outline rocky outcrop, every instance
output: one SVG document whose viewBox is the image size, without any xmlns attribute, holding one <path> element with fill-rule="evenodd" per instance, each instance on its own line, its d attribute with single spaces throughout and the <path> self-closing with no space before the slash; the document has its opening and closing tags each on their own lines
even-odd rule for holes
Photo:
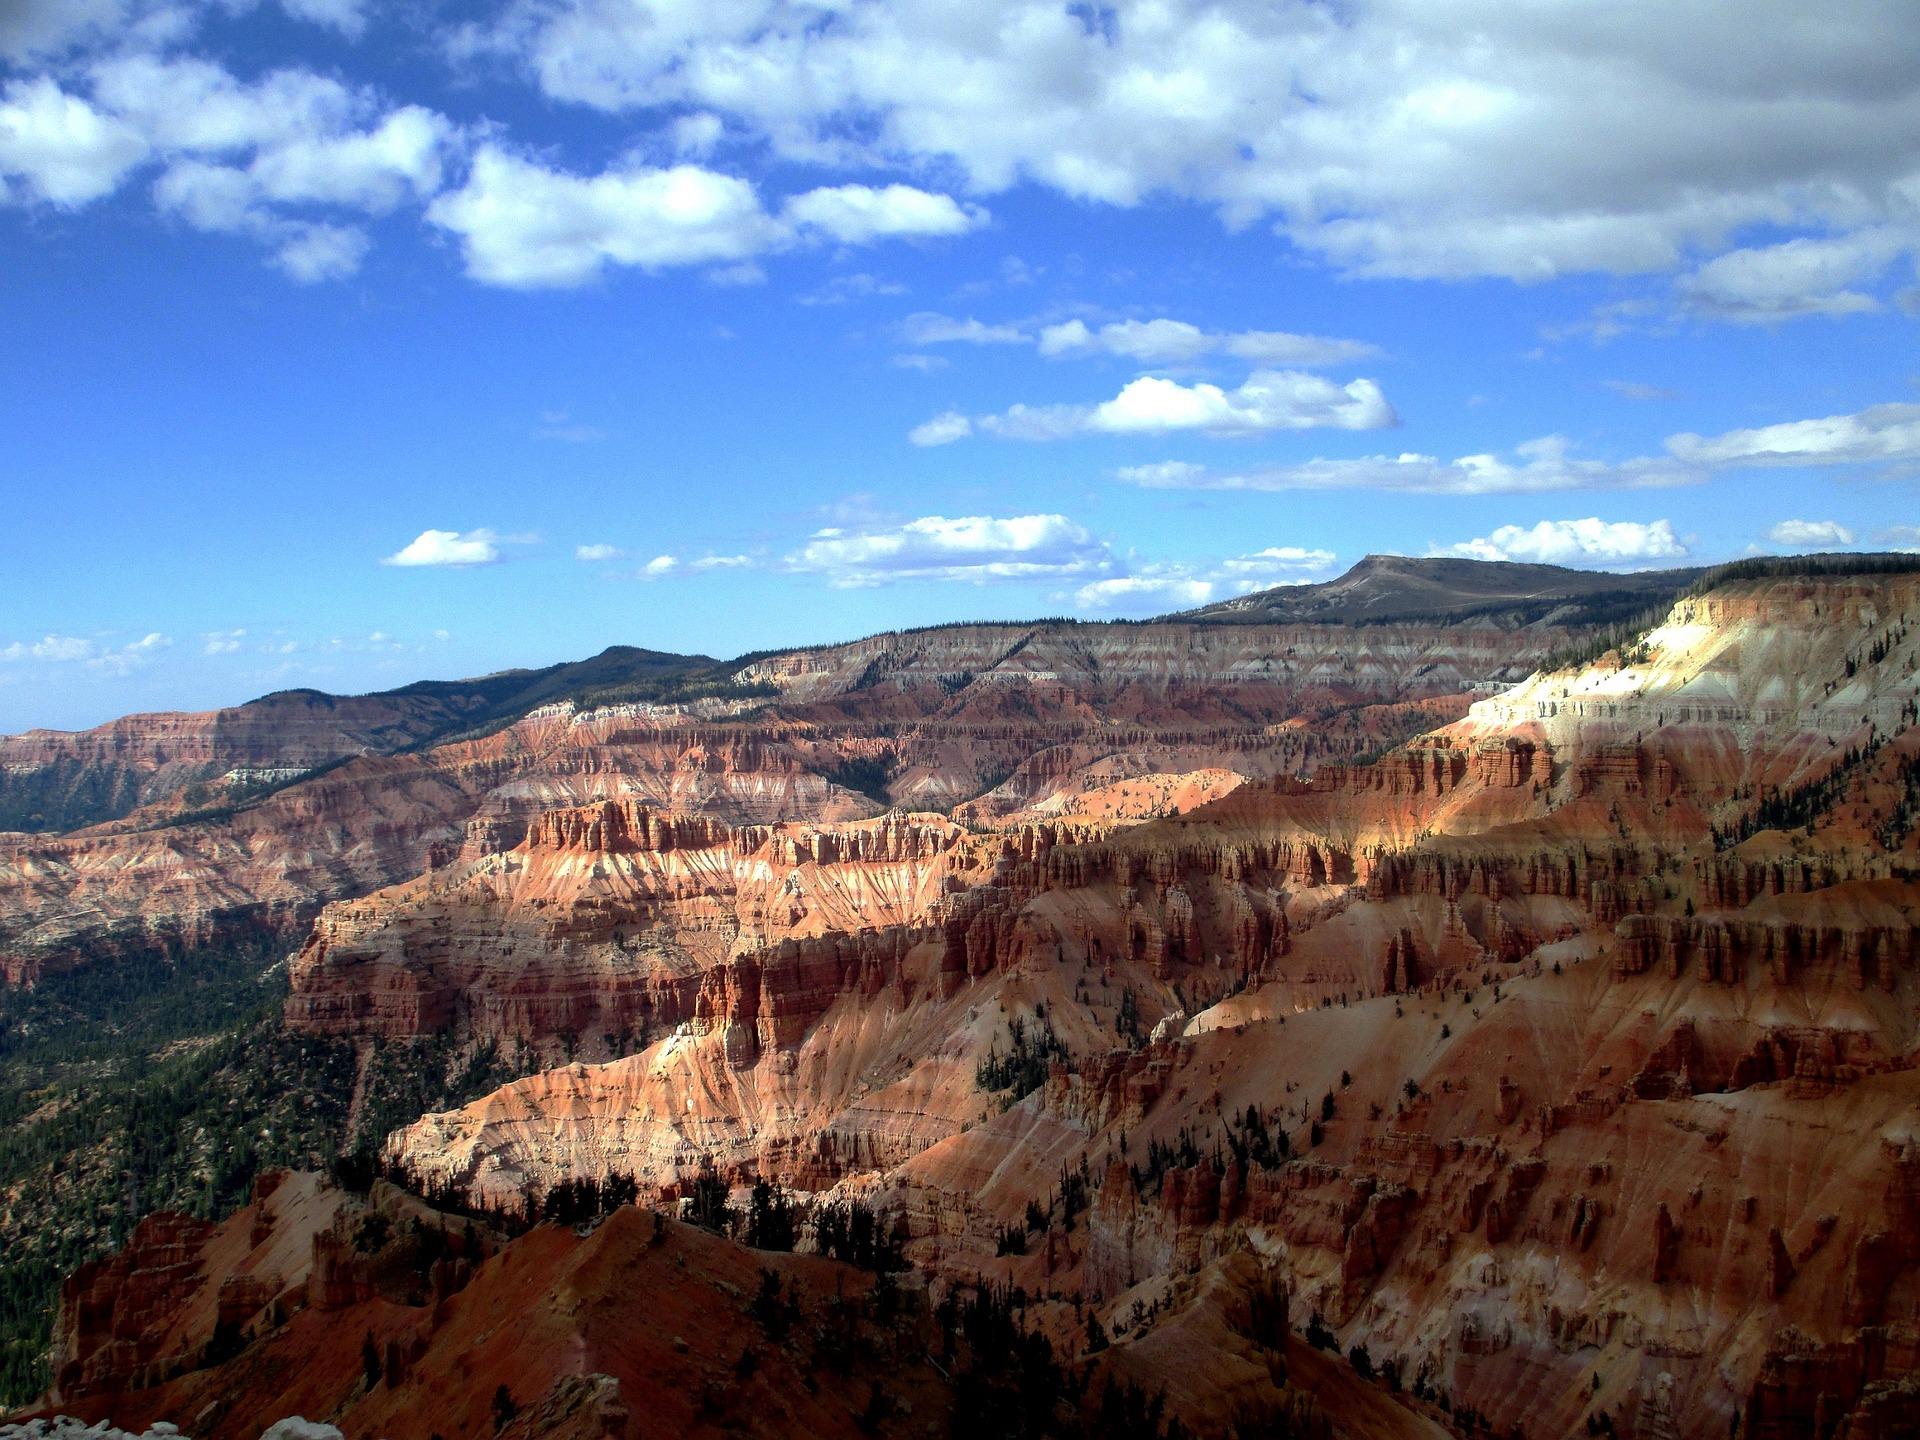
<svg viewBox="0 0 1920 1440">
<path fill-rule="evenodd" d="M 1902 882 L 1855 882 L 1827 887 L 1815 903 L 1746 907 L 1743 913 L 1719 913 L 1694 916 L 1623 915 L 1615 927 L 1617 970 L 1623 975 L 1641 974 L 1656 967 L 1669 978 L 1678 978 L 1695 964 L 1703 979 L 1721 983 L 1738 983 L 1743 965 L 1760 965 L 1779 983 L 1790 983 L 1800 971 L 1838 978 L 1860 990 L 1872 985 L 1890 993 L 1901 976 L 1920 964 L 1920 932 L 1912 917 L 1909 890 Z"/>
<path fill-rule="evenodd" d="M 30 811 L 40 790 L 70 792 L 89 818 L 168 796 L 168 804 L 87 836 L 0 836 L 0 969 L 15 984 L 51 967 L 146 949 L 168 936 L 197 941 L 239 921 L 295 932 L 328 900 L 355 896 L 517 844 L 534 816 L 584 804 L 636 801 L 658 816 L 705 817 L 726 825 L 852 820 L 889 809 L 966 807 L 969 822 L 1013 826 L 1073 808 L 1073 798 L 1121 786 L 1086 812 L 1090 821 L 1137 820 L 1227 793 L 1243 779 L 1310 773 L 1323 763 L 1381 749 L 1459 715 L 1474 688 L 1520 674 L 1567 634 L 1550 626 L 1515 632 L 1470 626 L 1051 626 L 959 627 L 775 657 L 744 667 L 730 682 L 745 696 L 680 704 L 538 705 L 508 724 L 512 694 L 566 693 L 563 675 L 505 677 L 352 701 L 301 692 L 210 716 L 134 717 L 84 738 L 35 733 L 0 742 L 0 765 Z M 8 823 L 58 828 L 82 812 L 43 806 Z M 696 663 L 634 652 L 638 675 L 661 674 Z M 1170 770 L 1207 776 L 1176 797 L 1151 779 Z M 495 728 L 478 738 L 423 745 L 484 716 Z M 189 781 L 207 790 L 181 811 Z"/>
<path fill-rule="evenodd" d="M 64 1284 L 53 1358 L 56 1388 L 66 1393 L 143 1387 L 165 1377 L 158 1362 L 169 1357 L 166 1324 L 183 1294 L 205 1283 L 203 1246 L 214 1228 L 209 1222 L 162 1212 L 139 1222 L 123 1251 L 83 1267 Z"/>
<path fill-rule="evenodd" d="M 864 966 L 917 941 L 912 932 L 938 926 L 945 860 L 963 833 L 938 817 L 897 815 L 844 826 L 727 826 L 708 818 L 666 817 L 633 802 L 605 802 L 536 816 L 514 850 L 481 856 L 448 874 L 328 908 L 292 963 L 288 1023 L 311 1031 L 406 1037 L 454 1030 L 479 1039 L 549 1041 L 561 1036 L 619 1043 L 684 1024 L 711 1028 L 745 1005 L 758 1017 L 761 974 L 769 966 L 781 979 L 767 996 L 769 1012 L 807 1009 L 789 986 L 840 985 L 818 978 L 818 967 Z"/>
<path fill-rule="evenodd" d="M 796 821 L 669 804 L 615 788 L 466 823 L 428 875 L 326 908 L 294 963 L 290 1022 L 337 1034 L 527 1040 L 560 1064 L 390 1136 L 387 1151 L 426 1177 L 502 1201 L 571 1177 L 629 1171 L 651 1195 L 678 1196 L 708 1161 L 732 1182 L 767 1175 L 824 1199 L 863 1198 L 900 1218 L 913 1260 L 949 1282 L 981 1275 L 1022 1289 L 1057 1340 L 1082 1335 L 1088 1308 L 1140 1354 L 1210 1277 L 1257 1256 L 1295 1328 L 1310 1322 L 1494 1433 L 1576 1434 L 1590 1416 L 1645 1435 L 1728 1434 L 1736 1403 L 1754 1434 L 1900 1433 L 1920 1316 L 1920 1169 L 1914 1136 L 1920 973 L 1912 839 L 1896 833 L 1881 770 L 1845 754 L 1906 755 L 1910 734 L 1867 747 L 1861 725 L 1911 697 L 1912 645 L 1887 626 L 1912 584 L 1897 576 L 1824 594 L 1761 585 L 1709 606 L 1688 600 L 1640 648 L 1518 686 L 1370 765 L 1327 754 L 1315 774 L 1261 773 L 1187 812 L 1122 826 L 1110 816 L 1035 812 L 1084 771 L 1093 742 L 1079 730 L 1016 764 L 1020 781 L 965 826 L 926 812 Z M 1248 698 L 1219 674 L 1101 674 L 1046 626 L 993 655 L 986 626 L 963 637 L 885 636 L 852 655 L 771 661 L 752 681 L 782 691 L 753 774 L 800 773 L 838 745 L 871 797 L 965 785 L 1022 742 L 1019 712 L 1053 706 L 1070 729 L 1100 700 L 1122 729 L 1156 733 L 1153 704 Z M 362 1314 L 382 1280 L 344 1231 L 328 1231 L 302 1267 L 308 1310 Z M 1788 832 L 1756 830 L 1757 796 L 1808 783 L 1839 799 Z M 1249 655 L 1198 644 L 1179 664 L 1245 670 Z M 271 1288 L 263 1282 L 218 1291 L 235 1315 Z M 406 1384 L 420 1362 L 398 1338 L 394 1370 Z M 888 716 L 884 733 L 850 734 L 855 716 Z M 930 716 L 927 686 L 967 705 Z"/>
<path fill-rule="evenodd" d="M 227 804 L 263 787 L 287 784 L 314 770 L 356 755 L 393 753 L 461 723 L 489 704 L 483 689 L 431 684 L 389 694 L 338 698 L 311 691 L 279 692 L 240 706 L 209 712 L 129 715 L 84 732 L 37 730 L 0 738 L 0 831 L 62 831 L 118 820 L 145 806 L 169 811 Z"/>
<path fill-rule="evenodd" d="M 114 1396 L 155 1386 L 204 1364 L 209 1350 L 234 1349 L 252 1324 L 301 1303 L 317 1237 L 338 1225 L 350 1199 L 309 1174 L 290 1178 L 271 1171 L 256 1184 L 251 1204 L 220 1225 L 167 1211 L 142 1219 L 120 1251 L 81 1267 L 63 1286 L 52 1342 L 53 1400 L 67 1404 L 92 1396 Z"/>
</svg>

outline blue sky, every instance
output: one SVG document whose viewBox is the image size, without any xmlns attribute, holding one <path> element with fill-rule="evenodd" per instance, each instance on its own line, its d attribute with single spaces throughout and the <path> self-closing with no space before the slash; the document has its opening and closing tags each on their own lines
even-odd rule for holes
<svg viewBox="0 0 1920 1440">
<path fill-rule="evenodd" d="M 1026 3 L 512 0 L 479 7 L 352 0 L 14 0 L 0 20 L 0 503 L 0 730 L 84 725 L 139 708 L 204 708 L 299 683 L 346 691 L 576 657 L 616 642 L 723 655 L 955 618 L 1151 615 L 1267 585 L 1329 578 L 1369 551 L 1473 554 L 1617 569 L 1709 562 L 1754 552 L 1918 546 L 1915 250 L 1920 224 L 1920 11 L 1905 3 L 1667 5 Z"/>
</svg>

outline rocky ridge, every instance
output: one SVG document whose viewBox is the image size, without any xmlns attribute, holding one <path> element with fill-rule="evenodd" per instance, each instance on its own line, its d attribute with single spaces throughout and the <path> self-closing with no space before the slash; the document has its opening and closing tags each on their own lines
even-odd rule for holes
<svg viewBox="0 0 1920 1440">
<path fill-rule="evenodd" d="M 1135 1366 L 1215 1425 L 1260 1365 L 1238 1340 L 1265 1314 L 1394 1376 L 1342 1401 L 1385 1406 L 1380 1426 L 1445 1419 L 1457 1433 L 1729 1434 L 1888 1440 L 1920 1420 L 1920 849 L 1909 812 L 1920 760 L 1919 577 L 1876 575 L 1743 579 L 1679 601 L 1643 637 L 1591 663 L 1478 697 L 1370 763 L 1353 750 L 1289 764 L 1299 719 L 1216 729 L 1249 757 L 1230 788 L 1174 815 L 1072 814 L 1067 799 L 1151 774 L 1038 749 L 954 818 L 886 806 L 948 773 L 983 775 L 1021 743 L 1017 699 L 1046 692 L 1072 729 L 1075 704 L 1130 706 L 1131 753 L 1177 749 L 1131 683 L 1075 677 L 1061 636 L 1031 636 L 1000 680 L 946 667 L 992 649 L 968 631 L 946 649 L 895 636 L 843 656 L 772 662 L 751 683 L 781 691 L 756 740 L 853 812 L 807 816 L 529 784 L 434 850 L 418 877 L 324 909 L 296 961 L 288 1023 L 379 1044 L 448 1033 L 464 1044 L 521 1040 L 564 1063 L 394 1133 L 386 1152 L 420 1179 L 498 1201 L 618 1170 L 669 1202 L 709 1163 L 734 1182 L 770 1175 L 821 1204 L 859 1196 L 905 1230 L 909 1258 L 937 1287 L 982 1277 L 1023 1286 L 1055 1335 L 1079 1334 L 1091 1309 L 1119 1367 Z M 86 1296 L 131 1282 L 102 1271 L 74 1292 L 97 1382 L 136 1373 L 147 1399 L 194 1379 L 150 1353 Z M 520 744 L 589 724 L 665 736 L 737 734 L 718 710 L 587 715 L 555 707 L 519 722 Z M 139 1265 L 176 1294 L 234 1269 L 191 1224 L 155 1231 Z M 1417 713 L 1403 691 L 1334 714 Z M 1216 676 L 1204 704 L 1249 705 Z M 1290 1371 L 1324 1363 L 1295 1341 Z"/>
<path fill-rule="evenodd" d="M 459 855 L 472 842 L 507 849 L 544 809 L 631 798 L 664 812 L 706 814 L 733 824 L 854 819 L 893 808 L 948 810 L 963 804 L 975 823 L 1015 823 L 1112 782 L 1170 771 L 1223 770 L 1245 778 L 1291 773 L 1382 748 L 1463 711 L 1474 690 L 1518 676 L 1571 633 L 1549 627 L 1518 634 L 1448 626 L 1379 627 L 1358 637 L 1333 627 L 1085 626 L 961 627 L 761 660 L 723 677 L 727 693 L 682 702 L 548 703 L 479 736 L 346 760 L 252 800 L 207 812 L 134 816 L 60 836 L 0 834 L 0 969 L 11 983 L 97 957 L 136 954 L 167 938 L 198 941 L 234 928 L 299 931 L 325 902 L 408 880 Z"/>
</svg>

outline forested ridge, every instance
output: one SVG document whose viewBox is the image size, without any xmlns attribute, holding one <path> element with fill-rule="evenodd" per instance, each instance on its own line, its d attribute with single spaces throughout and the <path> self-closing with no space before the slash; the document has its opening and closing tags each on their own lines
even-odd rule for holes
<svg viewBox="0 0 1920 1440">
<path fill-rule="evenodd" d="M 351 1041 L 289 1033 L 279 1019 L 287 985 L 279 938 L 260 936 L 195 948 L 175 945 L 45 978 L 33 988 L 0 991 L 0 1370 L 0 1405 L 19 1404 L 45 1391 L 52 1315 L 64 1276 L 122 1243 L 142 1216 L 162 1209 L 220 1218 L 246 1203 L 257 1174 L 275 1167 L 326 1169 L 343 1150 L 375 1148 L 388 1129 L 429 1110 L 463 1103 L 520 1072 L 488 1049 L 466 1054 L 445 1039 L 372 1048 L 360 1121 L 349 1134 L 348 1109 L 358 1061 Z"/>
</svg>

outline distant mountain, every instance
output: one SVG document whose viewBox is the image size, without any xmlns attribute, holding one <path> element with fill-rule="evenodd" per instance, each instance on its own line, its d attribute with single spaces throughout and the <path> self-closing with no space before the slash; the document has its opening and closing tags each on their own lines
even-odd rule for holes
<svg viewBox="0 0 1920 1440">
<path fill-rule="evenodd" d="M 148 824 L 217 816 L 360 756 L 392 756 L 500 731 L 543 705 L 566 700 L 585 708 L 632 701 L 670 703 L 714 697 L 812 702 L 889 679 L 895 686 L 1006 671 L 1077 675 L 1086 684 L 1155 669 L 1170 637 L 1153 625 L 1059 620 L 1017 624 L 951 624 L 883 634 L 839 645 L 762 652 L 725 661 L 617 645 L 584 660 L 465 679 L 421 682 L 365 696 L 336 696 L 309 689 L 282 691 L 217 711 L 129 715 L 87 731 L 34 730 L 0 738 L 0 832 L 58 833 L 135 816 Z M 1564 660 L 1568 644 L 1610 644 L 1704 579 L 1909 569 L 1914 557 L 1847 554 L 1748 560 L 1729 566 L 1611 574 L 1548 565 L 1370 555 L 1332 582 L 1271 589 L 1168 617 L 1171 626 L 1261 625 L 1412 626 L 1434 629 L 1423 694 L 1515 679 L 1544 659 Z M 877 719 L 870 706 L 845 700 L 836 720 L 859 727 Z M 1484 631 L 1521 631 L 1490 654 Z M 1477 632 L 1477 646 L 1461 647 L 1463 631 Z M 1407 698 L 1392 686 L 1374 698 Z"/>
<path fill-rule="evenodd" d="M 1398 622 L 1454 623 L 1475 620 L 1506 627 L 1547 623 L 1572 626 L 1606 624 L 1678 595 L 1706 573 L 1704 567 L 1617 574 L 1546 565 L 1461 559 L 1368 555 L 1337 579 L 1316 584 L 1277 587 L 1181 613 L 1177 618 L 1204 622 L 1364 624 Z"/>
<path fill-rule="evenodd" d="M 87 731 L 34 730 L 0 738 L 0 831 L 59 831 L 121 818 L 141 807 L 171 800 L 192 807 L 245 794 L 258 795 L 352 756 L 394 754 L 507 724 L 539 706 L 563 699 L 600 703 L 633 699 L 669 699 L 727 683 L 711 659 L 616 645 L 589 659 L 462 680 L 416 682 L 391 691 L 339 697 L 311 689 L 286 690 L 211 712 L 133 714 Z"/>
</svg>

